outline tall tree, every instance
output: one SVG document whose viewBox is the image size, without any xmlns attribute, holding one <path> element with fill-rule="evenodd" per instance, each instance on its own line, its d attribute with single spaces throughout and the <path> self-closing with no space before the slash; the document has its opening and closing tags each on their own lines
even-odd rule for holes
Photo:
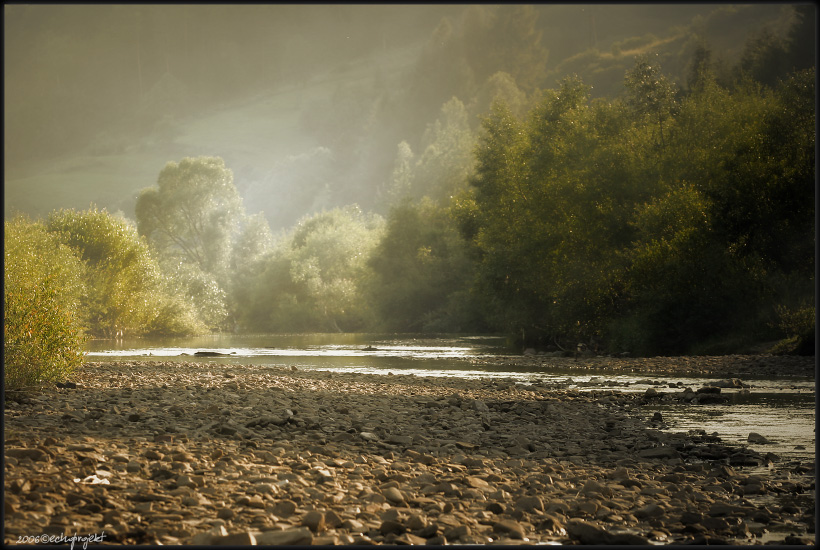
<svg viewBox="0 0 820 550">
<path fill-rule="evenodd" d="M 183 158 L 179 163 L 169 162 L 161 172 L 156 186 L 144 189 L 139 195 L 136 205 L 136 214 L 139 233 L 145 236 L 161 255 L 167 258 L 173 258 L 196 265 L 203 271 L 222 279 L 228 264 L 232 235 L 237 230 L 243 211 L 240 197 L 234 185 L 232 172 L 226 167 L 223 159 L 216 157 Z"/>
</svg>

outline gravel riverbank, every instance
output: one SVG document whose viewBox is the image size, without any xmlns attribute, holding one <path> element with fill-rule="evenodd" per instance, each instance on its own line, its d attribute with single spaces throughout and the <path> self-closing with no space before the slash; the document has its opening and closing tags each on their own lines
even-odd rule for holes
<svg viewBox="0 0 820 550">
<path fill-rule="evenodd" d="M 506 544 L 545 542 L 593 544 L 660 543 L 814 543 L 814 464 L 786 462 L 729 444 L 705 433 L 665 434 L 642 409 L 651 396 L 607 391 L 580 392 L 506 381 L 331 373 L 278 367 L 162 362 L 121 362 L 86 364 L 69 386 L 5 405 L 5 544 L 32 541 L 33 537 L 104 534 L 103 542 L 138 544 Z M 655 359 L 658 366 L 706 370 L 731 363 L 723 358 Z M 721 368 L 719 376 L 742 376 L 746 363 L 767 368 L 786 358 L 765 358 Z M 556 361 L 538 356 L 513 358 L 519 361 Z M 644 360 L 608 359 L 628 366 Z M 794 368 L 807 369 L 804 357 Z"/>
</svg>

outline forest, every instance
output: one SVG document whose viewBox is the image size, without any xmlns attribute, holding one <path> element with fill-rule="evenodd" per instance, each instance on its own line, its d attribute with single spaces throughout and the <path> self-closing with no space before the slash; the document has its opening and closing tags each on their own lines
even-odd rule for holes
<svg viewBox="0 0 820 550">
<path fill-rule="evenodd" d="M 396 144 L 386 181 L 364 201 L 320 203 L 291 226 L 271 228 L 270 218 L 237 186 L 231 164 L 216 154 L 171 159 L 134 201 L 134 218 L 100 207 L 55 209 L 42 219 L 19 213 L 5 221 L 4 338 L 7 359 L 50 353 L 56 367 L 81 361 L 81 353 L 65 354 L 89 337 L 199 334 L 206 332 L 303 332 L 501 333 L 521 347 L 574 350 L 579 342 L 600 353 L 655 355 L 733 353 L 766 342 L 781 341 L 774 350 L 814 354 L 815 146 L 815 62 L 806 52 L 807 35 L 814 32 L 813 8 L 800 11 L 784 37 L 764 31 L 748 39 L 736 61 L 728 62 L 702 41 L 690 45 L 670 75 L 663 64 L 671 59 L 650 49 L 619 57 L 620 86 L 591 86 L 588 71 L 568 71 L 546 87 L 540 34 L 523 8 L 507 12 L 468 12 L 489 19 L 454 27 L 446 16 L 436 28 L 430 46 L 423 54 L 427 80 L 442 82 L 458 67 L 470 74 L 424 102 L 438 107 L 415 121 L 433 120 L 411 132 L 405 121 L 400 130 L 419 139 L 399 140 L 394 126 L 369 127 L 381 143 Z M 339 118 L 332 162 L 368 159 L 368 143 L 356 126 L 368 123 L 367 112 L 341 107 L 332 114 Z M 515 28 L 496 58 L 471 59 L 482 30 Z M 383 114 L 389 108 L 376 102 L 370 111 Z"/>
</svg>

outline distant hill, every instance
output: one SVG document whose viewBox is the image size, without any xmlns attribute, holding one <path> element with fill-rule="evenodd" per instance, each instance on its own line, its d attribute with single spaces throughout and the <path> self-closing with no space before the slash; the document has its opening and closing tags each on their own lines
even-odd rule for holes
<svg viewBox="0 0 820 550">
<path fill-rule="evenodd" d="M 187 156 L 216 155 L 225 158 L 250 212 L 265 211 L 273 229 L 288 227 L 306 213 L 351 202 L 373 209 L 378 188 L 389 177 L 398 141 L 416 142 L 443 103 L 456 94 L 466 103 L 482 83 L 459 80 L 463 66 L 442 64 L 441 74 L 454 81 L 418 80 L 419 64 L 438 35 L 450 25 L 452 41 L 470 30 L 478 37 L 482 28 L 491 28 L 494 11 L 512 7 L 418 5 L 391 12 L 390 6 L 337 6 L 327 10 L 267 7 L 260 22 L 260 11 L 220 6 L 200 10 L 177 5 L 168 18 L 147 7 L 116 6 L 87 21 L 75 10 L 20 5 L 6 12 L 5 218 L 16 210 L 39 216 L 59 207 L 86 208 L 92 203 L 133 217 L 136 196 L 142 188 L 152 185 L 165 163 Z M 721 60 L 736 61 L 747 39 L 765 27 L 784 37 L 794 20 L 794 7 L 786 4 L 720 5 L 711 4 L 565 5 L 536 5 L 530 46 L 546 53 L 540 87 L 551 87 L 564 75 L 577 72 L 599 97 L 620 94 L 623 76 L 639 52 L 658 53 L 665 71 L 674 81 L 683 79 L 695 44 L 707 43 Z M 474 65 L 497 48 L 489 38 L 480 43 L 483 50 L 466 52 Z M 461 53 L 451 50 L 453 63 L 465 63 Z M 430 92 L 423 99 L 416 90 Z"/>
</svg>

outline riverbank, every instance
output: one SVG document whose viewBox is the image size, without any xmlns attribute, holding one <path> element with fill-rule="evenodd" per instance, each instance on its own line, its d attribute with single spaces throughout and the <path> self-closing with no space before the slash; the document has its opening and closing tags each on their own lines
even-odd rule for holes
<svg viewBox="0 0 820 550">
<path fill-rule="evenodd" d="M 760 543 L 814 541 L 814 464 L 783 462 L 702 433 L 665 434 L 642 409 L 648 396 L 607 391 L 586 393 L 493 380 L 332 373 L 279 367 L 141 361 L 86 364 L 70 385 L 5 407 L 5 542 L 15 544 L 26 537 L 105 534 L 104 542 L 139 544 L 404 544 L 557 542 L 562 543 Z M 729 365 L 724 358 L 700 358 L 696 360 L 658 359 L 690 370 Z M 617 359 L 623 369 L 642 360 Z M 736 375 L 726 367 L 719 377 Z M 515 360 L 556 360 L 536 357 Z"/>
</svg>

